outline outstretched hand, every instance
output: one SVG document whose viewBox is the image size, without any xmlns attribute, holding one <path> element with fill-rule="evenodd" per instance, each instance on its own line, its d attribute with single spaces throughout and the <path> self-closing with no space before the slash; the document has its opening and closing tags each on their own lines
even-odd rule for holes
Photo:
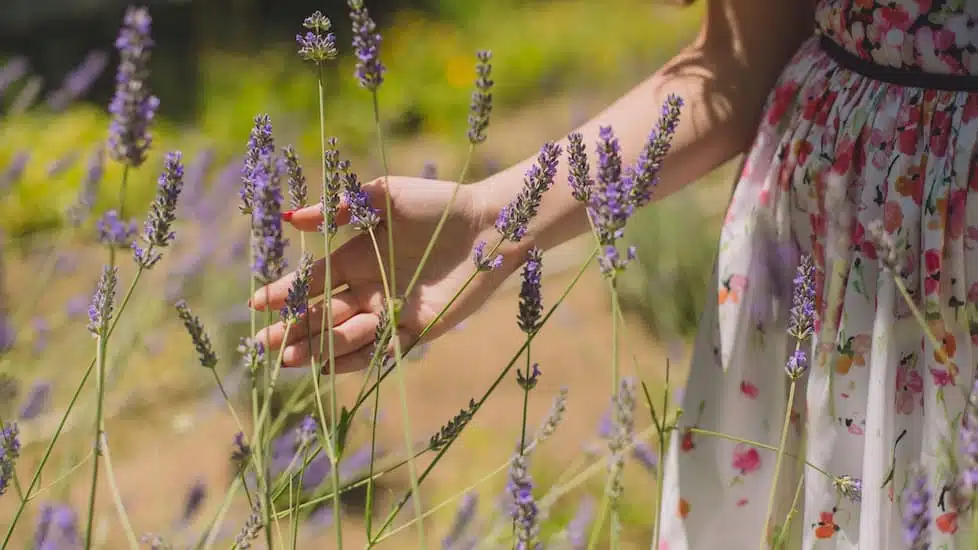
<svg viewBox="0 0 978 550">
<path fill-rule="evenodd" d="M 442 230 L 410 295 L 401 296 L 411 280 L 455 187 L 455 183 L 410 177 L 388 177 L 385 185 L 382 178 L 363 185 L 373 207 L 380 209 L 381 224 L 370 233 L 360 233 L 334 251 L 331 257 L 331 282 L 333 290 L 347 284 L 348 288 L 331 297 L 336 371 L 342 373 L 365 368 L 370 362 L 377 328 L 386 305 L 384 283 L 380 268 L 381 261 L 387 274 L 389 255 L 385 191 L 390 195 L 393 223 L 395 276 L 398 296 L 403 298 L 397 331 L 402 347 L 417 343 L 422 332 L 430 323 L 438 319 L 424 337 L 426 341 L 438 337 L 476 310 L 520 262 L 511 260 L 517 255 L 501 249 L 504 261 L 498 269 L 478 274 L 452 304 L 453 299 L 475 270 L 472 255 L 473 247 L 480 241 L 497 242 L 493 216 L 486 212 L 477 185 L 464 185 L 459 189 Z M 325 364 L 327 353 L 320 354 L 320 336 L 326 311 L 325 302 L 318 302 L 286 333 L 284 323 L 279 322 L 261 330 L 256 336 L 268 349 L 277 350 L 284 344 L 283 367 L 308 366 L 311 352 L 318 364 Z M 270 307 L 276 311 L 284 306 L 294 272 L 256 291 L 250 302 L 259 312 Z M 323 219 L 319 205 L 296 210 L 288 221 L 299 231 L 316 231 Z M 313 264 L 309 294 L 310 301 L 323 294 L 326 280 L 324 258 Z M 349 206 L 341 202 L 337 223 L 349 223 Z M 438 315 L 451 303 L 444 315 Z"/>
</svg>

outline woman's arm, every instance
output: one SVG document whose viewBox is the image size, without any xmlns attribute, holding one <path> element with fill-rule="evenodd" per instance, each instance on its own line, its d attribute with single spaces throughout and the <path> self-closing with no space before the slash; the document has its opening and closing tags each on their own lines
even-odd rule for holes
<svg viewBox="0 0 978 550">
<path fill-rule="evenodd" d="M 654 74 L 580 128 L 590 152 L 597 137 L 599 126 L 612 125 L 620 142 L 625 165 L 634 162 L 660 114 L 661 107 L 670 93 L 683 97 L 685 104 L 671 150 L 663 164 L 655 198 L 665 197 L 703 176 L 749 147 L 766 98 L 783 68 L 802 42 L 811 35 L 813 16 L 812 0 L 709 0 L 706 15 L 698 37 Z M 528 237 L 509 253 L 521 256 L 527 247 L 535 245 L 547 250 L 588 230 L 584 207 L 569 194 L 566 162 L 561 162 L 554 188 L 546 193 L 537 217 L 531 225 Z M 523 175 L 536 159 L 535 155 L 476 184 L 475 197 L 481 214 L 495 219 L 500 209 L 517 195 L 522 185 Z M 565 138 L 560 144 L 566 149 Z"/>
</svg>

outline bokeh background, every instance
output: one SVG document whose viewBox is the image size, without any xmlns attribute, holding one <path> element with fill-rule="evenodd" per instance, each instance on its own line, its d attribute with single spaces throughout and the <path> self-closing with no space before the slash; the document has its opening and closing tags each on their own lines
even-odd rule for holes
<svg viewBox="0 0 978 550">
<path fill-rule="evenodd" d="M 304 16 L 319 8 L 333 19 L 342 56 L 327 72 L 327 133 L 337 136 L 363 178 L 381 175 L 369 97 L 353 80 L 346 2 L 332 0 L 158 0 L 147 3 L 155 20 L 151 86 L 161 100 L 151 157 L 129 180 L 126 213 L 141 215 L 151 199 L 164 151 L 180 149 L 188 166 L 176 247 L 137 292 L 112 341 L 109 360 L 108 429 L 117 476 L 136 531 L 160 533 L 181 547 L 193 542 L 220 505 L 230 474 L 228 457 L 235 428 L 209 374 L 196 365 L 193 349 L 171 308 L 174 300 L 185 297 L 203 318 L 222 355 L 218 369 L 232 391 L 245 387 L 234 349 L 247 331 L 247 224 L 236 211 L 239 164 L 255 113 L 270 113 L 279 144 L 295 143 L 311 183 L 318 180 L 319 133 L 315 74 L 295 56 L 294 37 Z M 4 0 L 0 6 L 0 373 L 7 375 L 0 401 L 2 419 L 18 419 L 23 439 L 22 479 L 31 473 L 94 349 L 84 314 L 104 255 L 95 242 L 93 219 L 74 229 L 65 214 L 77 198 L 89 158 L 106 138 L 116 56 L 112 46 L 127 2 L 120 0 Z M 695 33 L 703 9 L 646 0 L 375 0 L 367 3 L 384 36 L 381 55 L 390 70 L 381 91 L 382 126 L 390 139 L 392 172 L 415 176 L 430 162 L 441 179 L 455 179 L 466 151 L 465 125 L 477 49 L 492 48 L 495 105 L 487 143 L 475 151 L 474 180 L 533 154 L 544 141 L 565 135 L 652 72 Z M 623 284 L 628 323 L 621 359 L 625 371 L 647 382 L 655 395 L 681 396 L 689 348 L 710 271 L 720 219 L 729 195 L 729 167 L 638 214 L 627 237 L 640 251 Z M 610 302 L 596 268 L 592 266 L 532 345 L 544 374 L 530 404 L 531 419 L 542 419 L 560 386 L 569 388 L 569 414 L 555 437 L 535 453 L 531 470 L 541 488 L 562 480 L 592 461 L 610 394 Z M 447 336 L 412 353 L 407 368 L 412 430 L 422 442 L 489 385 L 522 341 L 515 323 L 517 289 L 509 283 L 479 312 Z M 508 379 L 452 448 L 422 492 L 428 510 L 451 499 L 426 519 L 433 540 L 447 529 L 463 491 L 478 491 L 481 517 L 498 512 L 504 465 L 518 437 L 520 390 Z M 85 391 L 41 483 L 46 490 L 32 502 L 13 539 L 16 549 L 32 543 L 38 511 L 46 504 L 74 507 L 83 517 L 88 487 L 91 449 L 92 387 Z M 649 547 L 656 465 L 632 459 L 626 469 L 624 547 Z M 589 250 L 587 239 L 569 243 L 545 256 L 545 302 L 560 296 Z M 545 533 L 562 529 L 604 484 L 600 473 L 560 498 L 546 518 Z M 336 512 L 328 508 L 303 518 L 299 548 L 331 548 Z M 396 453 L 402 443 L 397 393 L 388 391 L 380 406 L 381 446 Z M 97 540 L 103 548 L 125 547 L 110 498 L 102 491 L 97 516 Z M 348 539 L 362 543 L 362 502 L 351 492 L 340 513 Z M 120 168 L 109 162 L 95 208 L 96 215 L 118 202 Z M 381 495 L 399 495 L 409 484 L 399 470 L 380 479 Z M 232 506 L 228 544 L 248 513 L 246 502 Z M 360 387 L 361 374 L 341 377 L 341 393 L 348 402 Z M 0 498 L 0 526 L 5 526 L 16 502 L 11 493 Z M 410 547 L 417 538 L 410 532 L 387 540 L 386 546 Z M 189 494 L 204 495 L 197 508 L 186 510 Z M 649 425 L 648 411 L 639 408 L 639 427 Z M 352 437 L 361 444 L 369 435 L 362 429 Z M 245 399 L 233 397 L 243 412 Z"/>
</svg>

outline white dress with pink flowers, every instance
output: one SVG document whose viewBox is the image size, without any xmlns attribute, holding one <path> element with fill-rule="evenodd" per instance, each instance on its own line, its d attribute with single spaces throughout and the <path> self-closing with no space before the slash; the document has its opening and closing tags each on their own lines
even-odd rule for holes
<svg viewBox="0 0 978 550">
<path fill-rule="evenodd" d="M 818 0 L 816 35 L 800 48 L 773 91 L 733 194 L 719 244 L 714 282 L 697 340 L 680 423 L 668 455 L 660 550 L 754 549 L 760 545 L 777 456 L 790 390 L 784 366 L 796 343 L 786 332 L 794 249 L 814 258 L 818 317 L 815 335 L 804 343 L 812 366 L 796 385 L 789 414 L 787 455 L 782 460 L 767 541 L 779 535 L 797 490 L 798 496 L 784 548 L 881 550 L 928 547 L 934 550 L 976 549 L 957 483 L 970 462 L 959 441 L 964 409 L 975 380 L 978 332 L 978 0 Z M 880 238 L 871 238 L 873 224 L 882 224 L 886 241 L 893 245 L 897 278 L 880 266 Z M 926 475 L 927 491 L 906 491 L 917 466 Z M 925 319 L 934 340 L 929 339 L 909 307 L 900 286 Z"/>
</svg>

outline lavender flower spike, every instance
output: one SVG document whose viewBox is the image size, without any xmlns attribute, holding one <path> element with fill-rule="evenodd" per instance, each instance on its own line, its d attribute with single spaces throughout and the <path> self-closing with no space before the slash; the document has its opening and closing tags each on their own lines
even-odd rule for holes
<svg viewBox="0 0 978 550">
<path fill-rule="evenodd" d="M 295 149 L 293 145 L 288 145 L 283 149 L 283 153 L 287 177 L 291 209 L 295 210 L 306 206 L 307 196 L 307 187 L 306 180 Z"/>
<path fill-rule="evenodd" d="M 111 248 L 129 248 L 132 244 L 137 232 L 137 225 L 134 219 L 127 222 L 120 219 L 118 213 L 114 210 L 109 210 L 96 222 L 96 228 L 98 235 L 98 239 L 100 243 Z"/>
<path fill-rule="evenodd" d="M 282 316 L 286 321 L 297 322 L 300 316 L 306 313 L 308 306 L 308 299 L 309 289 L 313 260 L 311 254 L 307 253 L 302 256 L 297 270 L 290 286 L 286 300 L 286 304 L 282 312 Z"/>
<path fill-rule="evenodd" d="M 678 95 L 670 94 L 662 108 L 662 113 L 655 129 L 649 136 L 637 161 L 635 167 L 628 170 L 630 201 L 634 207 L 639 208 L 648 204 L 657 181 L 660 168 L 664 159 L 671 147 L 671 141 L 678 126 L 680 112 L 684 102 Z"/>
<path fill-rule="evenodd" d="M 370 17 L 364 4 L 363 0 L 348 0 L 352 25 L 353 40 L 352 44 L 358 61 L 356 65 L 355 74 L 362 88 L 372 91 L 376 91 L 382 83 L 387 68 L 379 61 L 379 46 L 382 39 L 380 34 L 376 30 L 376 24 Z"/>
<path fill-rule="evenodd" d="M 139 167 L 144 161 L 152 141 L 149 126 L 159 105 L 159 100 L 150 93 L 148 80 L 150 53 L 154 44 L 150 36 L 151 18 L 146 8 L 129 7 L 125 14 L 123 24 L 115 45 L 119 51 L 120 59 L 116 79 L 116 91 L 108 109 L 113 116 L 110 128 L 108 146 L 111 158 L 133 167 Z"/>
<path fill-rule="evenodd" d="M 183 323 L 192 340 L 199 357 L 199 362 L 203 367 L 212 369 L 218 364 L 218 357 L 209 338 L 204 329 L 203 325 L 198 316 L 192 313 L 185 300 L 181 300 L 175 305 L 179 317 Z"/>
<path fill-rule="evenodd" d="M 363 190 L 358 177 L 354 172 L 346 172 L 345 177 L 346 183 L 344 191 L 345 197 L 350 209 L 350 222 L 352 226 L 361 231 L 369 231 L 378 225 L 380 221 L 378 210 L 370 205 L 369 196 Z"/>
<path fill-rule="evenodd" d="M 178 200 L 184 184 L 184 168 L 182 162 L 182 155 L 179 151 L 168 153 L 164 160 L 164 169 L 158 181 L 158 190 L 145 223 L 142 239 L 149 247 L 145 250 L 134 243 L 133 248 L 136 263 L 146 269 L 152 268 L 162 257 L 162 253 L 157 250 L 167 247 L 175 237 L 172 226 L 176 219 L 176 209 Z"/>
<path fill-rule="evenodd" d="M 327 236 L 334 235 L 338 229 L 336 220 L 344 178 L 349 170 L 349 161 L 341 160 L 338 148 L 338 140 L 334 137 L 330 137 L 327 142 L 327 148 L 324 155 L 324 162 L 325 172 L 322 197 L 320 206 L 324 221 L 321 230 Z"/>
<path fill-rule="evenodd" d="M 543 307 L 541 289 L 542 252 L 537 246 L 530 249 L 522 271 L 522 281 L 519 300 L 518 326 L 524 333 L 531 334 L 539 330 Z"/>
<path fill-rule="evenodd" d="M 15 464 L 20 455 L 19 429 L 15 423 L 9 423 L 1 425 L 0 434 L 0 495 L 4 494 L 15 474 Z"/>
<path fill-rule="evenodd" d="M 611 246 L 622 237 L 625 226 L 634 209 L 629 200 L 629 190 L 626 186 L 628 181 L 622 179 L 622 164 L 620 144 L 611 127 L 606 126 L 599 129 L 599 138 L 597 146 L 597 172 L 595 184 L 589 196 L 589 213 L 594 223 L 598 239 L 602 245 Z"/>
<path fill-rule="evenodd" d="M 548 142 L 543 147 L 538 156 L 537 163 L 528 170 L 524 179 L 524 187 L 514 201 L 502 208 L 495 223 L 495 228 L 504 238 L 514 242 L 519 242 L 526 234 L 529 222 L 535 217 L 540 206 L 543 194 L 552 187 L 556 173 L 561 149 L 556 143 Z"/>
<path fill-rule="evenodd" d="M 470 113 L 468 119 L 468 137 L 470 144 L 474 145 L 486 141 L 492 105 L 492 88 L 494 83 L 491 77 L 491 51 L 485 50 L 477 52 L 477 63 L 476 67 L 477 77 L 470 107 Z"/>
<path fill-rule="evenodd" d="M 478 502 L 478 494 L 474 491 L 468 491 L 463 497 L 456 512 L 454 520 L 448 533 L 442 541 L 442 546 L 443 550 L 454 550 L 459 547 L 463 536 L 473 522 L 477 510 Z"/>
<path fill-rule="evenodd" d="M 574 132 L 568 136 L 568 159 L 569 171 L 568 182 L 572 191 L 572 195 L 577 201 L 588 202 L 590 195 L 591 188 L 593 184 L 590 174 L 590 168 L 584 143 L 582 134 L 578 132 Z"/>
<path fill-rule="evenodd" d="M 537 504 L 533 494 L 533 481 L 527 467 L 526 456 L 520 453 L 516 453 L 512 456 L 507 486 L 507 490 L 512 500 L 511 516 L 515 522 L 517 542 L 516 548 L 522 550 L 528 550 L 535 547 L 532 543 L 539 534 L 538 516 L 539 512 Z"/>
<path fill-rule="evenodd" d="M 317 65 L 333 59 L 337 56 L 334 33 L 329 32 L 332 26 L 329 19 L 318 10 L 304 20 L 303 25 L 309 31 L 304 34 L 296 34 L 296 40 L 299 47 L 298 54 L 302 59 L 316 63 Z"/>
<path fill-rule="evenodd" d="M 274 142 L 271 122 L 268 114 L 260 114 L 255 116 L 253 128 L 250 133 L 242 173 L 242 185 L 240 191 L 241 204 L 239 208 L 242 213 L 251 213 L 254 199 L 255 172 L 259 170 L 264 157 L 274 154 Z"/>
<path fill-rule="evenodd" d="M 86 220 L 95 204 L 99 187 L 104 173 L 104 150 L 100 145 L 92 154 L 89 159 L 84 177 L 75 203 L 70 207 L 66 213 L 70 223 L 75 227 L 79 227 Z"/>
<path fill-rule="evenodd" d="M 927 477 L 921 468 L 917 467 L 912 471 L 902 498 L 904 508 L 903 516 L 904 541 L 910 550 L 924 550 L 929 547 L 928 527 L 931 519 L 929 510 L 931 494 L 929 490 Z"/>
<path fill-rule="evenodd" d="M 117 282 L 117 267 L 104 266 L 89 308 L 89 319 L 88 330 L 96 337 L 106 337 L 109 325 L 113 315 L 114 301 Z"/>
<path fill-rule="evenodd" d="M 596 506 L 595 505 L 594 498 L 589 495 L 585 495 L 579 503 L 574 517 L 568 524 L 566 528 L 566 533 L 569 545 L 572 550 L 585 550 L 587 543 L 587 533 L 594 519 Z"/>
<path fill-rule="evenodd" d="M 503 258 L 501 254 L 498 254 L 492 259 L 486 257 L 486 251 L 487 241 L 479 241 L 473 248 L 473 261 L 478 271 L 490 271 L 499 268 L 503 262 Z"/>
<path fill-rule="evenodd" d="M 790 313 L 788 333 L 800 342 L 812 334 L 814 328 L 815 314 L 815 295 L 814 264 L 811 255 L 804 255 L 800 260 L 794 280 L 794 288 Z"/>
<path fill-rule="evenodd" d="M 244 525 L 235 539 L 235 548 L 238 550 L 250 550 L 252 543 L 258 537 L 264 525 L 260 512 L 260 510 L 257 506 L 253 508 Z"/>
<path fill-rule="evenodd" d="M 254 200 L 252 216 L 252 229 L 254 237 L 254 262 L 252 268 L 253 274 L 263 284 L 268 284 L 280 278 L 286 266 L 284 252 L 287 241 L 284 237 L 281 213 L 282 196 L 280 182 L 282 168 L 278 160 L 266 155 L 252 174 L 254 178 Z"/>
</svg>

